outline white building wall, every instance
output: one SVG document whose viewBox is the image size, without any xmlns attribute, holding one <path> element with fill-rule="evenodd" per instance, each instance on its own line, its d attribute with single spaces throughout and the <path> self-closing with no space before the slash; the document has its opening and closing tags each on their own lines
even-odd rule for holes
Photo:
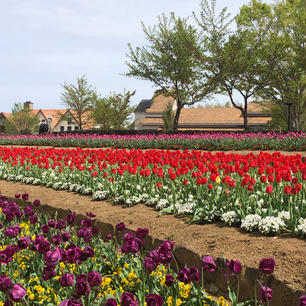
<svg viewBox="0 0 306 306">
<path fill-rule="evenodd" d="M 66 131 L 64 132 L 68 131 L 69 126 L 71 129 L 71 131 L 74 131 L 78 129 L 78 126 L 76 120 L 72 119 L 71 118 L 71 122 L 69 124 L 67 120 L 63 120 L 59 122 L 58 123 L 52 130 L 52 132 L 57 132 Z"/>
</svg>

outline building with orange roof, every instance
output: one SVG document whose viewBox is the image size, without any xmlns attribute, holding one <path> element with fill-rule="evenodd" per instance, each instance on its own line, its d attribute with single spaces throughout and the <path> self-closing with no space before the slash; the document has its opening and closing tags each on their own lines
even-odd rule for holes
<svg viewBox="0 0 306 306">
<path fill-rule="evenodd" d="M 212 107 L 206 108 L 201 107 L 183 108 L 181 111 L 177 129 L 182 130 L 188 129 L 195 130 L 243 130 L 243 117 L 241 112 L 239 109 L 232 107 Z M 152 98 L 153 99 L 142 100 L 136 108 L 134 112 L 135 114 L 135 129 L 140 130 L 161 130 L 163 127 L 163 122 L 162 115 L 165 108 L 168 103 L 173 104 L 173 109 L 175 112 L 176 104 L 174 98 L 159 95 Z M 272 119 L 271 115 L 263 112 L 262 108 L 257 103 L 251 102 L 248 105 L 248 127 L 255 129 L 265 129 L 268 121 Z"/>
<path fill-rule="evenodd" d="M 77 122 L 77 118 L 76 114 L 73 110 L 69 109 L 33 109 L 34 104 L 29 101 L 24 102 L 24 108 L 30 109 L 33 114 L 38 118 L 40 123 L 48 123 L 50 132 L 59 132 L 74 131 L 79 130 L 79 126 Z M 5 122 L 12 114 L 3 112 L 0 115 L 0 131 L 4 131 Z M 94 127 L 94 122 L 89 119 L 89 112 L 83 115 L 86 120 L 86 124 L 83 127 L 83 129 L 89 129 Z"/>
</svg>

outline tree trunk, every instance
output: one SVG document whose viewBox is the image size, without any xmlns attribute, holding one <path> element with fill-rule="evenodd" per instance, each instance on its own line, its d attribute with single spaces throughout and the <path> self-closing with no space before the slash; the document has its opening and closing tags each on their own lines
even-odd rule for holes
<svg viewBox="0 0 306 306">
<path fill-rule="evenodd" d="M 181 103 L 178 103 L 177 101 L 177 108 L 176 113 L 174 119 L 173 130 L 176 131 L 178 130 L 178 123 L 180 114 L 182 107 Z"/>
<path fill-rule="evenodd" d="M 244 120 L 244 129 L 245 131 L 248 130 L 248 116 L 247 118 L 248 112 L 248 105 L 247 100 L 245 97 L 244 105 L 244 109 L 242 113 Z"/>
<path fill-rule="evenodd" d="M 247 113 L 245 110 L 242 114 L 244 118 L 244 124 L 243 124 L 245 132 L 247 129 L 248 131 L 248 120 Z"/>
</svg>

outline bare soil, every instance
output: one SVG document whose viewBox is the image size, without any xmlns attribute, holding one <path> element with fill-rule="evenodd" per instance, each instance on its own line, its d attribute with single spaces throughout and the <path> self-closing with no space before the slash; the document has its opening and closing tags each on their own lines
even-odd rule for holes
<svg viewBox="0 0 306 306">
<path fill-rule="evenodd" d="M 17 193 L 28 193 L 30 202 L 38 198 L 42 203 L 58 208 L 70 210 L 83 215 L 89 211 L 97 215 L 97 220 L 115 225 L 123 221 L 130 230 L 135 230 L 139 227 L 149 227 L 151 236 L 161 239 L 168 239 L 175 241 L 176 245 L 183 246 L 195 252 L 200 255 L 204 254 L 222 258 L 239 260 L 245 266 L 257 269 L 260 259 L 264 257 L 272 257 L 276 259 L 275 277 L 293 289 L 306 291 L 306 239 L 299 239 L 288 234 L 275 237 L 265 237 L 258 233 L 246 233 L 237 228 L 226 226 L 222 223 L 208 224 L 202 225 L 185 223 L 186 219 L 176 217 L 172 215 L 164 215 L 160 216 L 158 212 L 151 208 L 141 204 L 127 208 L 113 204 L 107 201 L 95 201 L 90 197 L 66 191 L 59 191 L 44 187 L 0 180 L 0 190 L 3 196 L 12 197 Z"/>
</svg>

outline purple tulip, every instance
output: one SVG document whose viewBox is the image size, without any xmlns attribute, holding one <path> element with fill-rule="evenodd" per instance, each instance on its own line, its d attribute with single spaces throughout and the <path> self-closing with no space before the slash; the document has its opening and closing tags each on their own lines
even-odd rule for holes
<svg viewBox="0 0 306 306">
<path fill-rule="evenodd" d="M 172 255 L 172 251 L 174 244 L 168 240 L 165 240 L 158 248 L 157 252 L 159 260 L 159 262 L 165 265 L 167 265 L 171 263 L 173 259 Z"/>
<path fill-rule="evenodd" d="M 139 304 L 137 300 L 135 295 L 129 292 L 124 292 L 121 296 L 121 306 L 138 306 Z"/>
<path fill-rule="evenodd" d="M 58 248 L 55 248 L 54 251 L 50 251 L 46 252 L 44 256 L 45 264 L 46 266 L 50 267 L 54 267 L 61 259 L 61 254 Z"/>
<path fill-rule="evenodd" d="M 165 279 L 165 285 L 168 286 L 172 286 L 172 285 L 174 282 L 174 278 L 172 274 L 166 274 Z"/>
<path fill-rule="evenodd" d="M 5 292 L 10 288 L 13 284 L 11 280 L 8 276 L 4 275 L 0 275 L 0 291 Z"/>
<path fill-rule="evenodd" d="M 117 306 L 118 305 L 116 299 L 112 298 L 111 298 L 107 300 L 105 304 L 104 302 L 104 306 Z"/>
<path fill-rule="evenodd" d="M 143 240 L 149 233 L 149 229 L 147 228 L 137 228 L 136 233 L 136 237 L 138 237 L 138 238 Z"/>
<path fill-rule="evenodd" d="M 76 263 L 77 259 L 78 260 L 82 253 L 82 251 L 80 247 L 76 247 L 72 248 L 67 248 L 66 253 L 67 258 L 67 262 L 72 263 Z"/>
<path fill-rule="evenodd" d="M 68 299 L 61 301 L 62 302 L 58 305 L 61 306 L 83 306 L 83 304 L 81 300 L 76 298 L 71 298 L 73 299 Z"/>
<path fill-rule="evenodd" d="M 35 206 L 39 206 L 40 204 L 40 200 L 37 200 L 37 199 L 33 201 L 33 205 Z"/>
<path fill-rule="evenodd" d="M 262 273 L 267 274 L 272 274 L 274 272 L 275 262 L 274 258 L 262 258 L 259 264 L 259 269 Z"/>
<path fill-rule="evenodd" d="M 185 267 L 179 271 L 177 278 L 178 280 L 186 284 L 190 282 L 190 269 L 187 267 Z"/>
<path fill-rule="evenodd" d="M 94 257 L 94 253 L 93 249 L 89 246 L 86 246 L 82 251 L 80 255 L 80 260 L 84 261 L 88 259 L 89 258 L 90 258 Z"/>
<path fill-rule="evenodd" d="M 124 231 L 126 227 L 126 225 L 122 222 L 121 222 L 117 224 L 116 227 L 116 231 Z"/>
<path fill-rule="evenodd" d="M 37 236 L 35 239 L 34 243 L 37 251 L 40 253 L 44 254 L 51 249 L 51 246 L 48 240 L 47 240 L 42 236 Z"/>
<path fill-rule="evenodd" d="M 49 219 L 48 222 L 48 226 L 52 228 L 54 228 L 56 224 L 55 220 L 53 219 Z"/>
<path fill-rule="evenodd" d="M 21 194 L 15 194 L 15 198 L 18 199 L 21 197 Z"/>
<path fill-rule="evenodd" d="M 102 278 L 99 272 L 91 271 L 89 274 L 88 272 L 87 279 L 91 287 L 95 287 L 100 285 L 102 281 Z"/>
<path fill-rule="evenodd" d="M 60 234 L 55 234 L 57 235 L 52 235 L 51 238 L 52 243 L 55 245 L 60 245 L 62 241 L 62 239 Z"/>
<path fill-rule="evenodd" d="M 70 299 L 66 299 L 62 301 L 61 301 L 59 306 L 68 306 L 69 300 Z"/>
<path fill-rule="evenodd" d="M 64 273 L 59 280 L 60 283 L 62 287 L 69 287 L 73 285 L 74 281 L 74 276 L 73 274 L 65 273 Z"/>
<path fill-rule="evenodd" d="M 97 235 L 99 233 L 100 229 L 97 227 L 92 227 L 91 229 L 92 235 Z"/>
<path fill-rule="evenodd" d="M 26 249 L 31 243 L 31 238 L 29 237 L 20 237 L 18 240 L 18 245 L 19 249 Z"/>
<path fill-rule="evenodd" d="M 231 260 L 232 261 L 228 261 L 226 265 L 228 266 L 226 267 L 229 267 L 231 273 L 240 274 L 241 270 L 241 263 L 239 261 Z"/>
<path fill-rule="evenodd" d="M 83 238 L 86 243 L 89 243 L 92 239 L 93 235 L 91 229 L 89 228 L 85 228 L 83 234 Z"/>
<path fill-rule="evenodd" d="M 76 214 L 74 213 L 70 213 L 72 214 L 67 215 L 66 220 L 69 225 L 71 225 L 75 222 L 76 216 Z"/>
<path fill-rule="evenodd" d="M 129 253 L 136 254 L 139 249 L 139 245 L 135 238 L 133 236 L 133 239 L 130 239 L 126 241 L 122 244 L 121 252 L 124 253 L 128 254 Z"/>
<path fill-rule="evenodd" d="M 298 306 L 306 306 L 306 295 L 304 295 L 299 298 L 299 302 Z"/>
<path fill-rule="evenodd" d="M 34 215 L 30 217 L 30 222 L 33 226 L 34 225 L 36 224 L 38 220 L 38 216 L 36 215 Z"/>
<path fill-rule="evenodd" d="M 147 301 L 147 306 L 162 306 L 163 304 L 163 299 L 160 295 L 156 294 L 148 294 L 145 299 L 146 303 Z"/>
<path fill-rule="evenodd" d="M 42 279 L 44 280 L 48 280 L 54 277 L 55 275 L 56 277 L 56 273 L 53 267 L 45 267 L 43 270 L 43 274 Z"/>
<path fill-rule="evenodd" d="M 272 298 L 272 289 L 268 287 L 264 286 L 261 286 L 260 291 L 260 296 L 261 298 L 263 303 L 266 304 L 266 302 L 271 300 Z"/>
<path fill-rule="evenodd" d="M 34 213 L 34 211 L 32 207 L 31 206 L 27 206 L 24 208 L 24 212 L 27 217 L 29 217 L 33 215 Z"/>
<path fill-rule="evenodd" d="M 147 273 L 151 273 L 154 269 L 155 270 L 158 265 L 158 263 L 157 263 L 150 257 L 145 257 L 144 260 L 144 268 L 149 272 Z"/>
<path fill-rule="evenodd" d="M 66 242 L 70 240 L 71 236 L 68 232 L 62 232 L 61 236 L 63 241 Z"/>
<path fill-rule="evenodd" d="M 81 295 L 87 296 L 90 292 L 91 290 L 89 285 L 87 281 L 87 276 L 85 274 L 81 274 L 77 276 L 75 287 L 75 292 L 77 296 L 83 296 Z"/>
<path fill-rule="evenodd" d="M 23 193 L 25 194 L 21 194 L 23 195 L 21 196 L 23 200 L 26 200 L 24 201 L 28 200 L 29 196 L 27 193 Z"/>
<path fill-rule="evenodd" d="M 18 235 L 21 231 L 21 229 L 19 225 L 15 225 L 13 226 L 8 227 L 3 231 L 4 235 L 10 238 L 13 238 L 18 236 Z"/>
<path fill-rule="evenodd" d="M 18 284 L 14 284 L 12 288 L 9 291 L 9 295 L 10 299 L 14 301 L 14 302 L 18 302 L 22 300 L 26 294 L 26 290 L 20 285 Z"/>
<path fill-rule="evenodd" d="M 95 218 L 96 216 L 96 215 L 90 212 L 86 212 L 86 215 L 91 218 Z"/>
<path fill-rule="evenodd" d="M 56 221 L 55 227 L 59 230 L 61 230 L 65 228 L 66 226 L 66 221 L 61 219 L 59 219 L 57 223 Z"/>
<path fill-rule="evenodd" d="M 4 249 L 4 250 L 0 252 L 1 254 L 5 254 L 6 256 L 10 258 L 10 257 L 14 257 L 13 256 L 19 249 L 18 245 L 10 245 L 8 246 Z"/>
<path fill-rule="evenodd" d="M 41 229 L 42 233 L 47 234 L 50 232 L 50 227 L 48 225 L 44 224 L 45 225 L 42 225 Z"/>
<path fill-rule="evenodd" d="M 197 283 L 199 282 L 201 277 L 200 272 L 198 268 L 194 266 L 193 265 L 190 269 L 190 280 L 195 282 Z"/>
<path fill-rule="evenodd" d="M 212 257 L 210 256 L 204 256 L 201 262 L 201 264 L 203 268 L 206 272 L 214 272 L 216 268 L 216 265 Z"/>
</svg>

